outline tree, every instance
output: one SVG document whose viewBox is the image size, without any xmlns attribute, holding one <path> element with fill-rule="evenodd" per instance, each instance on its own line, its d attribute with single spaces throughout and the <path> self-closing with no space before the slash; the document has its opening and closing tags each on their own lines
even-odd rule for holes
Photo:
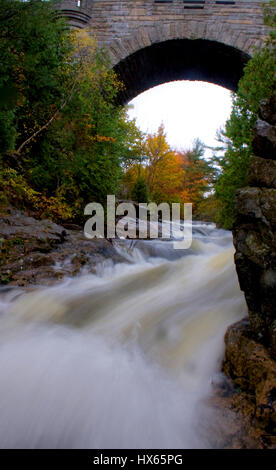
<svg viewBox="0 0 276 470">
<path fill-rule="evenodd" d="M 138 176 L 137 180 L 136 181 L 133 186 L 131 195 L 133 200 L 138 203 L 148 203 L 149 198 L 147 185 L 146 180 L 142 176 Z"/>
<path fill-rule="evenodd" d="M 244 71 L 244 75 L 239 83 L 237 95 L 233 94 L 233 107 L 230 119 L 227 121 L 225 130 L 220 133 L 220 140 L 226 148 L 225 155 L 219 157 L 215 155 L 214 160 L 220 167 L 220 175 L 215 186 L 215 191 L 216 197 L 221 204 L 221 209 L 218 213 L 217 218 L 217 222 L 225 228 L 231 229 L 232 227 L 235 215 L 235 195 L 238 188 L 246 185 L 249 162 L 252 154 L 252 143 L 254 128 L 257 118 L 257 111 L 260 100 L 270 97 L 275 91 L 276 85 L 275 62 L 276 56 L 275 47 L 275 28 L 276 24 L 275 17 L 275 9 L 276 2 L 273 0 L 265 9 L 265 22 L 273 28 L 272 32 L 262 48 L 256 49 L 252 58 L 247 64 Z"/>
<path fill-rule="evenodd" d="M 164 202 L 171 203 L 193 202 L 195 212 L 198 205 L 204 198 L 206 192 L 210 191 L 215 171 L 211 164 L 204 159 L 205 146 L 198 140 L 196 140 L 192 149 L 179 152 L 174 151 L 167 142 L 164 127 L 162 124 L 156 134 L 149 134 L 145 137 L 141 152 L 147 159 L 141 164 L 134 163 L 128 168 L 123 177 L 124 197 L 131 197 L 135 198 L 137 180 L 140 184 L 140 178 L 147 181 L 150 186 L 151 191 L 149 196 L 151 201 L 158 203 Z"/>
<path fill-rule="evenodd" d="M 152 193 L 154 189 L 155 180 L 157 171 L 161 164 L 165 161 L 171 156 L 172 152 L 166 140 L 166 136 L 164 126 L 162 122 L 159 127 L 157 132 L 152 134 L 148 134 L 145 140 L 144 147 L 144 153 L 147 158 L 147 183 L 150 193 Z"/>
<path fill-rule="evenodd" d="M 8 90 L 8 99 L 4 101 L 0 118 L 0 130 L 4 140 L 1 151 L 21 149 L 21 144 L 33 134 L 51 118 L 64 101 L 64 89 L 66 70 L 64 66 L 64 57 L 68 55 L 70 49 L 69 32 L 64 21 L 56 15 L 52 3 L 35 0 L 28 2 L 1 0 L 0 7 L 1 38 L 0 45 L 1 64 L 0 87 L 0 93 L 2 97 Z"/>
<path fill-rule="evenodd" d="M 36 190 L 41 188 L 49 194 L 57 193 L 72 205 L 76 213 L 81 212 L 86 204 L 91 201 L 105 203 L 107 194 L 116 194 L 122 173 L 122 164 L 131 157 L 136 158 L 136 141 L 139 137 L 139 133 L 133 122 L 128 120 L 124 109 L 116 104 L 116 96 L 121 85 L 110 66 L 109 60 L 104 50 L 99 50 L 96 45 L 95 38 L 91 38 L 88 31 L 83 30 L 74 32 L 73 42 L 74 46 L 73 54 L 74 60 L 73 77 L 71 81 L 75 84 L 75 92 L 66 106 L 52 125 L 42 140 L 38 158 L 32 159 L 29 178 Z"/>
<path fill-rule="evenodd" d="M 160 161 L 158 165 L 156 170 L 155 179 L 152 190 L 151 196 L 153 201 L 157 203 L 166 202 L 170 203 L 175 202 L 181 202 L 180 196 L 182 172 L 180 163 L 178 158 L 176 152 L 171 151 L 164 159 Z"/>
<path fill-rule="evenodd" d="M 186 202 L 192 202 L 194 205 L 194 212 L 196 211 L 198 204 L 202 201 L 204 194 L 211 189 L 212 178 L 214 170 L 210 162 L 204 159 L 205 148 L 202 142 L 198 139 L 196 139 L 192 148 L 193 149 L 179 152 L 178 154 L 183 172 L 182 181 L 181 198 Z"/>
<path fill-rule="evenodd" d="M 124 165 L 132 159 L 137 159 L 141 135 L 134 122 L 127 119 L 126 110 L 116 104 L 116 96 L 122 85 L 112 70 L 107 53 L 98 47 L 96 39 L 85 30 L 70 30 L 63 20 L 58 17 L 54 3 L 35 0 L 28 2 L 1 0 L 0 5 L 1 38 L 0 45 L 1 60 L 0 77 L 0 153 L 0 181 L 7 197 L 23 208 L 29 207 L 40 215 L 50 214 L 45 208 L 47 202 L 52 209 L 53 218 L 57 214 L 79 220 L 87 203 L 93 201 L 106 202 L 106 194 L 116 194 Z"/>
</svg>

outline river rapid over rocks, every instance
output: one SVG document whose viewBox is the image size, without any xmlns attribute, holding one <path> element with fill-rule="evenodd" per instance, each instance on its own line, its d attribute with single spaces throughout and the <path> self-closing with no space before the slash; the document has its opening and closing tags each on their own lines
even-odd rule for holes
<svg viewBox="0 0 276 470">
<path fill-rule="evenodd" d="M 69 268 L 66 273 L 66 255 L 55 266 L 55 272 L 62 271 L 64 278 L 50 285 L 34 285 L 20 281 L 12 282 L 0 289 L 0 421 L 0 448 L 209 448 L 254 447 L 254 442 L 242 433 L 243 425 L 236 413 L 222 403 L 231 388 L 221 370 L 224 353 L 224 334 L 229 325 L 243 318 L 247 313 L 244 297 L 240 291 L 233 261 L 232 233 L 215 228 L 214 224 L 195 222 L 193 226 L 193 241 L 190 250 L 174 250 L 173 241 L 151 240 L 116 240 L 109 244 L 106 255 L 102 246 L 93 262 L 83 246 L 85 261 L 74 278 Z M 70 251 L 68 265 L 73 264 Z M 221 395 L 216 398 L 217 388 Z"/>
</svg>

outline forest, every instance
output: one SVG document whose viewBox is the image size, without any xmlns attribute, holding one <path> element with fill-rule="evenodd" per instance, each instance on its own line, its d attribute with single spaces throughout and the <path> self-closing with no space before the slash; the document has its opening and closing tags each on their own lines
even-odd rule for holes
<svg viewBox="0 0 276 470">
<path fill-rule="evenodd" d="M 272 35 L 263 47 L 255 52 L 254 56 L 248 63 L 237 94 L 233 94 L 233 110 L 224 130 L 218 132 L 218 148 L 214 150 L 214 157 L 206 160 L 204 144 L 197 139 L 191 149 L 176 150 L 170 147 L 166 138 L 166 132 L 162 123 L 156 133 L 146 135 L 141 132 L 134 121 L 128 118 L 127 107 L 119 106 L 116 98 L 123 85 L 112 70 L 107 52 L 97 46 L 97 37 L 91 37 L 86 30 L 70 30 L 63 19 L 57 14 L 53 3 L 34 0 L 27 2 L 0 0 L 1 39 L 0 44 L 1 63 L 0 86 L 0 203 L 13 205 L 39 218 L 49 218 L 57 222 L 67 221 L 80 222 L 83 217 L 83 209 L 88 202 L 105 202 L 107 194 L 115 194 L 120 199 L 131 199 L 137 202 L 192 202 L 195 217 L 205 220 L 213 220 L 224 228 L 231 229 L 234 217 L 234 200 L 236 189 L 246 184 L 247 171 L 250 157 L 252 136 L 257 114 L 258 102 L 272 93 L 275 88 L 275 39 Z M 266 9 L 265 21 L 272 26 L 275 21 Z"/>
</svg>

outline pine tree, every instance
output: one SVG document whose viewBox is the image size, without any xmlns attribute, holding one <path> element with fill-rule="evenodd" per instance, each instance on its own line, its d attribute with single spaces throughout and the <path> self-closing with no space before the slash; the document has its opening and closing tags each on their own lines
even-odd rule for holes
<svg viewBox="0 0 276 470">
<path fill-rule="evenodd" d="M 142 176 L 138 176 L 138 177 L 133 187 L 131 195 L 133 200 L 138 203 L 148 203 L 149 198 L 148 189 L 146 181 Z"/>
</svg>

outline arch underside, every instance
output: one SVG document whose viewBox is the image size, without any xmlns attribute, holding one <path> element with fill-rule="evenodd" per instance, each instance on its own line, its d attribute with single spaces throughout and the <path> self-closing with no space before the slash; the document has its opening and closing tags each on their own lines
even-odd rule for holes
<svg viewBox="0 0 276 470">
<path fill-rule="evenodd" d="M 128 56 L 115 65 L 114 70 L 125 85 L 125 89 L 120 95 L 120 102 L 125 104 L 139 94 L 157 85 L 171 81 L 180 80 L 202 80 L 219 85 L 236 92 L 238 83 L 243 74 L 244 67 L 251 56 L 234 47 L 215 41 L 203 39 L 174 39 L 157 43 L 141 49 Z"/>
</svg>

